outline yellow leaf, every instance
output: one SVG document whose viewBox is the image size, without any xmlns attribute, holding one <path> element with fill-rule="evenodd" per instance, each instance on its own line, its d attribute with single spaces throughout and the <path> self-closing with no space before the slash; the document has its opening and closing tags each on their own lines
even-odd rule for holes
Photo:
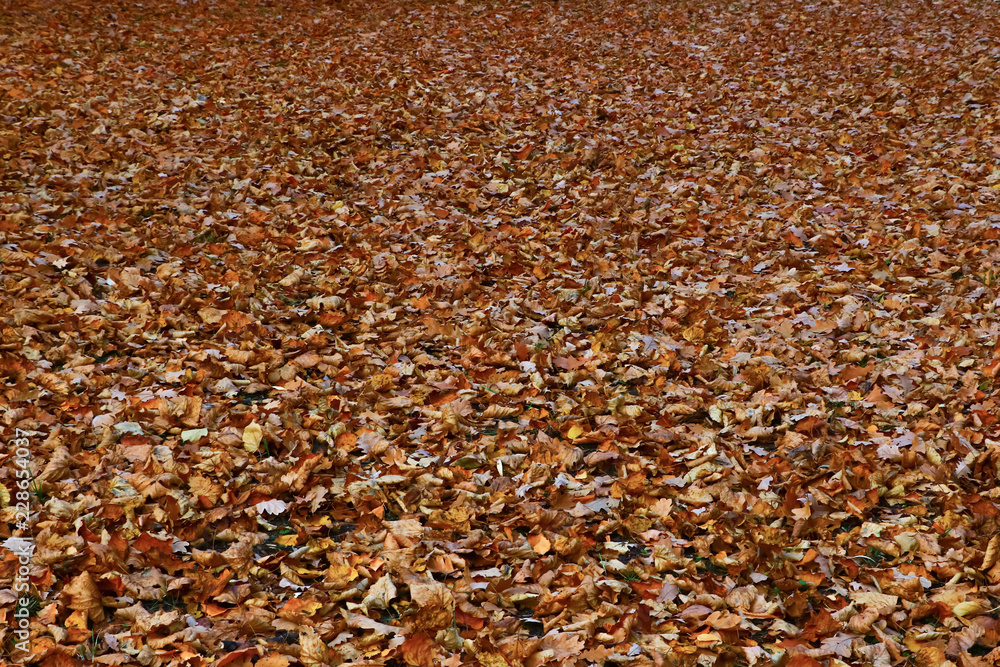
<svg viewBox="0 0 1000 667">
<path fill-rule="evenodd" d="M 329 568 L 326 571 L 326 580 L 337 585 L 338 587 L 343 588 L 356 579 L 359 575 L 356 569 L 351 566 L 345 558 L 341 557 L 335 557 Z"/>
<path fill-rule="evenodd" d="M 482 667 L 509 667 L 509 664 L 501 654 L 497 653 L 479 653 L 476 657 Z"/>
<path fill-rule="evenodd" d="M 255 422 L 252 422 L 245 427 L 242 438 L 243 445 L 247 451 L 252 453 L 257 451 L 263 438 L 263 430 L 261 426 Z"/>
<path fill-rule="evenodd" d="M 298 534 L 292 533 L 292 534 L 278 536 L 275 542 L 282 546 L 298 546 Z"/>
<path fill-rule="evenodd" d="M 573 440 L 579 437 L 584 433 L 584 429 L 578 425 L 574 425 L 568 430 L 567 437 L 572 440 Z"/>
<path fill-rule="evenodd" d="M 895 536 L 894 539 L 897 544 L 903 553 L 907 553 L 917 548 L 918 544 L 916 539 L 913 533 L 902 533 Z"/>
<path fill-rule="evenodd" d="M 88 616 L 86 611 L 82 610 L 78 610 L 70 614 L 64 622 L 64 626 L 66 629 L 87 630 L 88 624 Z"/>
<path fill-rule="evenodd" d="M 980 615 L 989 609 L 990 606 L 979 600 L 971 600 L 955 605 L 952 609 L 953 614 L 958 617 L 975 616 Z"/>
</svg>

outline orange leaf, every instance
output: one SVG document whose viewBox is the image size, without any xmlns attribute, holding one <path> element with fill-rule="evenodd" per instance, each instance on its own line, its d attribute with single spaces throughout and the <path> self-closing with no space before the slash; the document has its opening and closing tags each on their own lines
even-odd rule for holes
<svg viewBox="0 0 1000 667">
<path fill-rule="evenodd" d="M 260 649 L 256 648 L 245 648 L 236 650 L 224 655 L 214 665 L 214 667 L 224 667 L 227 665 L 250 665 L 253 658 L 260 656 Z"/>
<path fill-rule="evenodd" d="M 151 550 L 159 550 L 168 553 L 172 553 L 172 543 L 164 540 L 160 540 L 153 537 L 147 532 L 143 532 L 137 539 L 132 542 L 132 547 L 141 553 L 145 553 Z"/>
<path fill-rule="evenodd" d="M 796 247 L 803 247 L 803 242 L 797 235 L 790 231 L 784 234 L 783 239 L 791 244 Z"/>
<path fill-rule="evenodd" d="M 78 610 L 71 613 L 64 622 L 64 627 L 67 629 L 71 629 L 86 630 L 88 626 L 88 618 L 86 612 L 82 610 Z"/>
<path fill-rule="evenodd" d="M 290 664 L 290 659 L 279 653 L 271 653 L 255 663 L 255 667 L 288 667 Z"/>
<path fill-rule="evenodd" d="M 419 633 L 411 636 L 400 647 L 404 661 L 408 664 L 414 667 L 433 667 L 435 663 L 437 651 L 437 647 L 431 638 L 424 633 Z"/>
<path fill-rule="evenodd" d="M 485 624 L 485 620 L 471 615 L 465 612 L 460 609 L 456 609 L 455 614 L 457 624 L 464 625 L 478 631 L 483 628 Z"/>
<path fill-rule="evenodd" d="M 335 443 L 338 449 L 345 451 L 352 451 L 356 446 L 357 440 L 357 436 L 352 433 L 342 433 L 336 437 Z"/>
<path fill-rule="evenodd" d="M 535 535 L 530 535 L 526 538 L 534 550 L 534 551 L 540 555 L 546 554 L 551 548 L 551 542 L 542 534 L 537 534 Z"/>
<path fill-rule="evenodd" d="M 229 610 L 229 609 L 211 602 L 207 602 L 202 606 L 206 614 L 211 617 L 224 616 Z"/>
<path fill-rule="evenodd" d="M 818 586 L 822 584 L 825 580 L 825 576 L 821 573 L 798 573 L 797 578 L 808 583 Z"/>
</svg>

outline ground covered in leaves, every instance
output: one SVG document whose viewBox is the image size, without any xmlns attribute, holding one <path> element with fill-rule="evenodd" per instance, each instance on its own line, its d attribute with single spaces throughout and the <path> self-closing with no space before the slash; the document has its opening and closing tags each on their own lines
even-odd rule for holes
<svg viewBox="0 0 1000 667">
<path fill-rule="evenodd" d="M 614 2 L 208 2 L 50 2 L 7 2 L 0 10 L 0 358 L 4 443 L 0 461 L 0 636 L 5 658 L 49 665 L 378 665 L 518 667 L 601 665 L 984 665 L 998 662 L 1000 588 L 998 370 L 1000 4 L 985 2 Z M 18 523 L 15 428 L 29 440 L 32 518 Z M 30 613 L 29 653 L 15 646 L 14 623 Z M 37 549 L 25 576 L 15 551 L 32 539 Z"/>
</svg>

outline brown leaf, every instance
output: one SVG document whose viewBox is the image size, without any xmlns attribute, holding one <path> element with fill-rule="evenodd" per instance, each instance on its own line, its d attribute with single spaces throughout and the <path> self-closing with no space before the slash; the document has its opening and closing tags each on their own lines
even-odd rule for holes
<svg viewBox="0 0 1000 667">
<path fill-rule="evenodd" d="M 85 612 L 90 619 L 95 622 L 101 622 L 105 619 L 101 593 L 89 572 L 85 571 L 75 577 L 63 591 L 69 598 L 68 608 L 75 610 Z"/>
</svg>

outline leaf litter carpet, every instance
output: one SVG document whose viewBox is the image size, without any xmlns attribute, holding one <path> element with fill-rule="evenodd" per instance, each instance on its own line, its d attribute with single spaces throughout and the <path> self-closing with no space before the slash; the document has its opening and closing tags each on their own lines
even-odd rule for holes
<svg viewBox="0 0 1000 667">
<path fill-rule="evenodd" d="M 69 2 L 5 2 L 0 9 L 0 368 L 4 448 L 0 457 L 0 640 L 5 661 L 47 665 L 373 665 L 533 667 L 544 665 L 995 665 L 1000 657 L 997 397 L 1000 4 L 988 2 L 568 2 Z M 31 490 L 18 489 L 16 437 L 28 440 Z M 23 569 L 16 549 L 29 542 L 36 552 Z"/>
</svg>

